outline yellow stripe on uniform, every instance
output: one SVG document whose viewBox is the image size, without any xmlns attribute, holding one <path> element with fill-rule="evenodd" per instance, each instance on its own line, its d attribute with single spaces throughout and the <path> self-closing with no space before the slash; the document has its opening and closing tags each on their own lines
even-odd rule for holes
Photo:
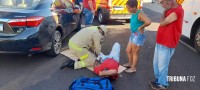
<svg viewBox="0 0 200 90">
<path fill-rule="evenodd" d="M 79 47 L 74 44 L 70 41 L 69 42 L 69 46 L 76 50 L 81 52 L 82 50 L 83 49 Z"/>
<path fill-rule="evenodd" d="M 69 46 L 76 50 L 80 52 L 82 52 L 82 48 L 79 47 L 74 44 L 70 41 L 69 42 Z M 87 58 L 88 58 L 89 54 L 87 53 L 85 54 L 78 59 L 83 60 Z"/>
<path fill-rule="evenodd" d="M 85 63 L 82 61 L 80 61 L 83 68 L 84 66 L 85 68 Z"/>
<path fill-rule="evenodd" d="M 84 59 L 88 58 L 89 54 L 88 53 L 84 54 L 84 55 L 80 57 L 80 60 L 84 60 Z"/>
</svg>

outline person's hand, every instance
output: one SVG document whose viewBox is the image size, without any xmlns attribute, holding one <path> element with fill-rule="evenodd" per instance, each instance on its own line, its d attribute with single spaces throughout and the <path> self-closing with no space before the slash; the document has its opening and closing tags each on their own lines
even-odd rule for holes
<svg viewBox="0 0 200 90">
<path fill-rule="evenodd" d="M 165 8 L 164 10 L 161 17 L 161 22 L 165 19 L 165 15 L 167 11 Z"/>
<path fill-rule="evenodd" d="M 91 53 L 95 54 L 96 58 L 98 55 L 96 55 L 96 52 L 94 48 L 92 47 L 87 50 L 91 52 Z"/>
<path fill-rule="evenodd" d="M 91 48 L 90 48 L 87 50 L 91 52 L 94 53 L 94 50 Z"/>
<path fill-rule="evenodd" d="M 138 31 L 143 34 L 144 32 L 144 28 L 140 27 L 139 26 Z"/>
<path fill-rule="evenodd" d="M 95 11 L 94 10 L 90 11 L 94 14 L 95 14 Z"/>
<path fill-rule="evenodd" d="M 98 55 L 96 59 L 98 61 L 100 61 L 102 59 L 100 55 Z"/>
</svg>

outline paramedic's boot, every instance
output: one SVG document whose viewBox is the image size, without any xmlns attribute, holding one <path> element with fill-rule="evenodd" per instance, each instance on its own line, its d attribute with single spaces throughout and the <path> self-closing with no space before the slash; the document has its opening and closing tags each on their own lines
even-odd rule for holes
<svg viewBox="0 0 200 90">
<path fill-rule="evenodd" d="M 63 62 L 60 68 L 61 70 L 65 68 L 67 66 L 65 65 L 69 63 L 69 60 L 67 60 Z"/>
<path fill-rule="evenodd" d="M 68 65 L 66 65 L 66 66 L 72 69 L 74 69 L 74 67 L 75 61 L 73 60 L 72 59 Z"/>
<path fill-rule="evenodd" d="M 74 65 L 75 61 L 70 59 L 68 60 L 67 60 L 61 65 L 60 69 L 64 69 L 66 67 L 70 67 L 68 68 L 74 69 Z"/>
</svg>

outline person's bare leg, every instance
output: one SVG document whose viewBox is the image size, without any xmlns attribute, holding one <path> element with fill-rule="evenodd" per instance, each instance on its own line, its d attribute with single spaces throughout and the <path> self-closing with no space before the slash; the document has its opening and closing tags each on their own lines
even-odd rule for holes
<svg viewBox="0 0 200 90">
<path fill-rule="evenodd" d="M 134 72 L 136 72 L 136 67 L 138 62 L 138 58 L 139 52 L 141 46 L 138 46 L 134 44 L 132 44 L 132 61 L 131 68 L 127 69 L 126 72 L 131 72 L 129 73 Z"/>
<path fill-rule="evenodd" d="M 118 71 L 114 69 L 110 69 L 112 70 L 104 70 L 99 72 L 99 76 L 111 76 L 119 74 L 118 73 Z"/>
<path fill-rule="evenodd" d="M 132 63 L 132 57 L 133 59 L 132 55 L 132 51 L 131 42 L 129 42 L 127 46 L 126 51 L 128 58 L 128 63 L 124 64 L 123 66 L 127 67 L 131 65 Z"/>
<path fill-rule="evenodd" d="M 133 53 L 132 63 L 131 67 L 133 68 L 131 69 L 136 69 L 137 64 L 138 62 L 138 58 L 139 54 L 140 46 L 136 46 L 135 44 L 135 50 L 131 53 Z"/>
</svg>

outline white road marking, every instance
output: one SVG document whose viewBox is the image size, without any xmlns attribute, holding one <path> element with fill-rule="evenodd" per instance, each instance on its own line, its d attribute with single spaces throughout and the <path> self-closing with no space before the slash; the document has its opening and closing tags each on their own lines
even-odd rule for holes
<svg viewBox="0 0 200 90">
<path fill-rule="evenodd" d="M 190 49 L 195 52 L 197 52 L 194 48 L 187 44 L 181 40 L 180 39 L 180 43 L 181 43 Z"/>
</svg>

